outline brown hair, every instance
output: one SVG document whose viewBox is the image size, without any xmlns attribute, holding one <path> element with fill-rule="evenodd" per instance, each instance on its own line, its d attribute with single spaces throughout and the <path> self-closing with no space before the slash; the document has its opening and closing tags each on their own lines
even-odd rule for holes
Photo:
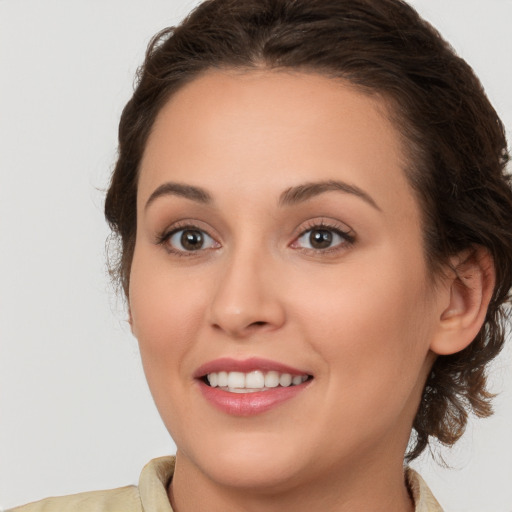
<svg viewBox="0 0 512 512">
<path fill-rule="evenodd" d="M 119 155 L 106 198 L 105 213 L 113 233 L 120 239 L 119 257 L 113 265 L 126 295 L 129 289 L 130 269 L 136 236 L 136 201 L 138 169 L 147 139 L 159 110 L 174 92 L 206 70 L 214 68 L 248 69 L 256 68 L 301 70 L 344 79 L 369 94 L 378 93 L 390 102 L 395 124 L 407 143 L 409 161 L 408 178 L 422 206 L 426 259 L 435 276 L 441 264 L 450 256 L 477 245 L 485 247 L 493 257 L 496 273 L 496 284 L 483 327 L 473 342 L 464 350 L 453 355 L 438 357 L 426 382 L 423 397 L 414 421 L 414 444 L 407 456 L 410 461 L 424 451 L 431 435 L 450 446 L 463 434 L 467 419 L 467 408 L 482 418 L 491 414 L 490 395 L 486 389 L 486 365 L 498 354 L 504 342 L 504 309 L 512 284 L 512 194 L 505 170 L 508 154 L 503 126 L 472 70 L 416 11 L 401 0 L 210 0 L 201 4 L 176 28 L 168 28 L 157 34 L 149 45 L 133 96 L 124 109 L 119 126 Z"/>
</svg>

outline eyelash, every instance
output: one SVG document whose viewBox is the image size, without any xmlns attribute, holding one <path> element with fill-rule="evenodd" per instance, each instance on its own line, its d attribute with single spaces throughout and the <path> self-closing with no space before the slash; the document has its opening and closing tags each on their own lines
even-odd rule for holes
<svg viewBox="0 0 512 512">
<path fill-rule="evenodd" d="M 315 254 L 328 255 L 342 251 L 354 245 L 356 238 L 354 233 L 345 226 L 340 225 L 331 221 L 319 220 L 312 220 L 307 223 L 305 229 L 302 229 L 300 233 L 289 246 L 308 254 Z M 323 231 L 333 233 L 343 239 L 342 242 L 330 247 L 322 249 L 303 247 L 294 247 L 298 240 L 314 230 Z"/>
<path fill-rule="evenodd" d="M 182 231 L 193 231 L 202 233 L 215 242 L 220 248 L 220 246 L 213 236 L 210 235 L 205 229 L 193 224 L 186 223 L 184 224 L 177 224 L 170 230 L 166 230 L 158 235 L 157 234 L 156 244 L 163 246 L 168 253 L 180 257 L 192 257 L 203 251 L 215 248 L 202 248 L 195 250 L 188 250 L 190 251 L 176 249 L 167 242 L 176 234 Z"/>
<path fill-rule="evenodd" d="M 311 220 L 300 232 L 289 246 L 306 254 L 315 254 L 326 255 L 339 252 L 346 249 L 354 244 L 356 240 L 353 232 L 345 227 L 323 220 Z M 192 257 L 203 251 L 217 248 L 221 246 L 205 229 L 193 224 L 186 223 L 175 225 L 171 230 L 167 230 L 157 235 L 156 244 L 163 246 L 168 253 L 181 257 Z M 169 244 L 169 240 L 179 232 L 188 230 L 199 232 L 211 239 L 218 247 L 201 248 L 196 250 L 184 250 L 176 249 Z M 330 232 L 340 237 L 343 241 L 331 247 L 324 248 L 302 247 L 296 245 L 299 240 L 306 235 L 314 230 Z"/>
</svg>

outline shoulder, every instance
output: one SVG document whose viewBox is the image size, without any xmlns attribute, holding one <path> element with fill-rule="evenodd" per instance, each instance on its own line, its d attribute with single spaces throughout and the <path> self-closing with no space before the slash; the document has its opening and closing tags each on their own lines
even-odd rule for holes
<svg viewBox="0 0 512 512">
<path fill-rule="evenodd" d="M 133 485 L 109 490 L 87 492 L 66 496 L 49 498 L 12 509 L 7 512 L 58 512 L 62 511 L 71 512 L 142 512 L 146 510 L 157 510 L 163 512 L 172 512 L 167 496 L 167 486 L 173 475 L 175 461 L 174 457 L 163 457 L 150 461 L 143 469 L 140 475 L 138 487 Z"/>
<path fill-rule="evenodd" d="M 129 486 L 116 489 L 101 491 L 86 492 L 68 496 L 55 497 L 49 498 L 12 509 L 10 512 L 54 512 L 58 511 L 81 512 L 117 512 L 121 510 L 124 512 L 142 512 L 141 503 L 138 491 L 135 486 Z"/>
</svg>

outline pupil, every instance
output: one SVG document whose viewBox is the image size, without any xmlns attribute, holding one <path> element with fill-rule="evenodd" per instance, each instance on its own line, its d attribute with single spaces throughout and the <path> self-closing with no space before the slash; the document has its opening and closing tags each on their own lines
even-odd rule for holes
<svg viewBox="0 0 512 512">
<path fill-rule="evenodd" d="M 197 250 L 201 248 L 203 244 L 203 237 L 201 231 L 191 230 L 184 230 L 181 237 L 181 243 L 184 248 L 188 250 Z"/>
<path fill-rule="evenodd" d="M 327 230 L 313 230 L 310 235 L 310 243 L 313 248 L 320 249 L 328 248 L 332 242 L 332 233 Z"/>
</svg>

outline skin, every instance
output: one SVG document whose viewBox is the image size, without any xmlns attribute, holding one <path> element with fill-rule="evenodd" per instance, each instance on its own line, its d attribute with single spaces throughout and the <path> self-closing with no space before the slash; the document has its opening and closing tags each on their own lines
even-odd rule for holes
<svg viewBox="0 0 512 512">
<path fill-rule="evenodd" d="M 441 280 L 435 287 L 425 262 L 419 204 L 405 177 L 406 159 L 400 136 L 389 120 L 383 99 L 366 96 L 344 83 L 312 74 L 259 71 L 245 72 L 209 72 L 180 89 L 159 113 L 142 159 L 138 195 L 137 233 L 129 294 L 132 329 L 139 342 L 145 373 L 157 407 L 178 448 L 176 472 L 168 494 L 176 511 L 237 511 L 242 510 L 407 511 L 414 510 L 403 480 L 403 457 L 426 377 L 437 352 L 454 350 L 470 340 L 460 339 L 460 325 L 454 318 L 468 311 L 466 295 L 453 293 L 452 279 Z M 303 392 L 267 412 L 249 417 L 236 417 L 217 410 L 200 394 L 194 372 L 203 364 L 223 356 L 238 359 L 262 357 L 298 368 L 315 377 Z M 356 188 L 367 196 L 343 190 L 321 190 L 294 204 L 280 204 L 281 195 L 293 186 L 335 180 Z M 191 224 L 206 234 L 204 249 L 185 251 L 177 236 L 162 241 L 162 235 Z M 146 204 L 156 189 L 169 182 L 200 187 L 212 197 L 209 204 L 173 193 L 161 194 Z M 336 236 L 328 249 L 311 249 L 308 230 L 319 225 L 324 229 L 349 231 L 354 243 Z"/>
</svg>

